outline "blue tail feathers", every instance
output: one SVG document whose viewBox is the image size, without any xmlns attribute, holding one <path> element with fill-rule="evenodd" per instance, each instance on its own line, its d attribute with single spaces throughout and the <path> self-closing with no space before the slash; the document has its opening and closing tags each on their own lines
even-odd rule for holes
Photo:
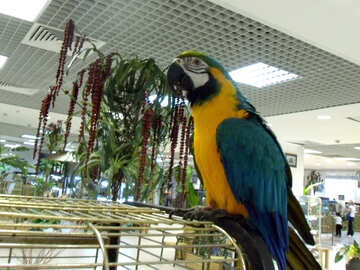
<svg viewBox="0 0 360 270">
<path fill-rule="evenodd" d="M 247 205 L 251 221 L 255 224 L 260 233 L 268 247 L 271 254 L 272 254 L 278 265 L 279 270 L 287 270 L 286 261 L 286 253 L 288 249 L 288 226 L 286 221 L 288 217 L 282 217 L 279 213 L 275 212 L 271 213 L 262 213 L 258 212 L 252 207 Z"/>
</svg>

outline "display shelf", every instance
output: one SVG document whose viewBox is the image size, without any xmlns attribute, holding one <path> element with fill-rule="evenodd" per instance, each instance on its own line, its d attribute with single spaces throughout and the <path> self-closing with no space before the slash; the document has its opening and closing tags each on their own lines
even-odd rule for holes
<svg viewBox="0 0 360 270">
<path fill-rule="evenodd" d="M 222 229 L 209 222 L 186 221 L 176 216 L 170 219 L 166 213 L 157 209 L 136 207 L 113 202 L 34 197 L 24 196 L 0 195 L 0 269 L 150 269 L 245 269 L 243 256 L 239 248 L 231 237 Z"/>
<path fill-rule="evenodd" d="M 309 196 L 300 196 L 299 201 L 305 215 L 306 220 L 307 220 L 311 230 L 312 235 L 313 234 L 316 245 L 321 246 L 321 208 L 322 206 L 321 199 L 317 197 Z"/>
</svg>

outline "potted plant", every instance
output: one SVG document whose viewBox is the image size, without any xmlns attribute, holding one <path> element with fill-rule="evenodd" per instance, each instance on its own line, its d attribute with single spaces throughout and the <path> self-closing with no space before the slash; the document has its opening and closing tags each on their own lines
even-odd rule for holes
<svg viewBox="0 0 360 270">
<path fill-rule="evenodd" d="M 344 258 L 342 257 L 346 257 L 348 261 L 346 265 L 346 270 L 353 270 L 360 269 L 360 247 L 356 240 L 353 241 L 355 242 L 351 245 L 346 245 L 339 250 L 336 254 L 335 258 L 335 262 L 338 262 Z"/>
</svg>

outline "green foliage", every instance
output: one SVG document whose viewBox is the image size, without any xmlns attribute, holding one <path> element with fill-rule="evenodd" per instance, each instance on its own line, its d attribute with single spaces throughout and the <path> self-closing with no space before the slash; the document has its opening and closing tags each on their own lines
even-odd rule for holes
<svg viewBox="0 0 360 270">
<path fill-rule="evenodd" d="M 344 256 L 348 258 L 349 259 L 356 258 L 360 258 L 360 247 L 356 240 L 353 241 L 355 242 L 351 245 L 346 245 L 343 247 L 336 253 L 335 260 L 336 263 L 343 259 Z"/>
<path fill-rule="evenodd" d="M 50 153 L 61 150 L 62 148 L 62 144 L 64 141 L 64 136 L 62 128 L 62 121 L 57 121 L 57 123 L 51 123 L 47 126 L 46 133 L 46 141 L 45 139 L 47 149 Z"/>
<path fill-rule="evenodd" d="M 193 184 L 191 180 L 194 173 L 194 169 L 190 166 L 187 166 L 186 170 L 185 187 L 185 194 L 187 206 L 190 207 L 196 206 L 200 204 L 200 199 L 194 189 Z M 177 182 L 177 193 L 181 194 L 182 192 L 182 186 L 180 182 L 179 184 L 179 166 L 178 166 L 174 168 L 174 176 Z"/>
<path fill-rule="evenodd" d="M 41 160 L 39 169 L 41 173 L 46 177 L 44 178 L 49 178 L 49 177 L 54 166 L 58 166 L 62 163 L 61 162 L 53 160 L 46 158 L 42 158 Z"/>
<path fill-rule="evenodd" d="M 170 104 L 166 107 L 162 107 L 161 103 L 170 92 L 167 83 L 166 76 L 156 64 L 154 59 L 141 59 L 137 57 L 124 58 L 117 53 L 113 57 L 113 63 L 110 74 L 105 83 L 96 133 L 96 144 L 86 167 L 86 142 L 81 143 L 77 149 L 76 156 L 79 162 L 78 171 L 86 182 L 91 181 L 91 171 L 99 165 L 101 176 L 111 180 L 113 185 L 122 181 L 125 185 L 124 196 L 134 195 L 137 185 L 140 151 L 143 140 L 142 129 L 144 110 L 151 108 L 153 112 L 152 117 L 153 121 L 160 116 L 163 124 L 154 142 L 154 130 L 150 129 L 149 148 L 155 147 L 155 158 L 164 145 L 169 128 L 168 124 L 170 119 Z M 148 156 L 144 177 L 148 184 L 141 187 L 142 199 L 147 198 L 151 192 L 166 177 L 164 172 L 156 163 L 153 170 L 149 170 L 151 162 Z M 155 97 L 154 101 L 147 103 L 144 108 L 144 98 L 148 99 L 150 95 Z M 93 47 L 98 54 L 102 63 L 105 63 L 105 57 Z M 151 154 L 149 149 L 147 155 Z"/>
<path fill-rule="evenodd" d="M 46 181 L 47 180 L 42 177 L 38 177 L 35 179 L 35 183 L 33 187 L 34 189 L 34 195 L 37 196 L 43 196 L 46 192 L 51 190 L 52 188 L 52 187 L 56 186 L 56 184 L 55 182 L 50 180 Z"/>
<path fill-rule="evenodd" d="M 310 195 L 310 191 L 315 188 L 315 189 L 324 183 L 324 180 L 321 175 L 320 172 L 313 170 L 307 178 L 307 182 L 305 186 L 303 191 L 303 195 Z"/>
<path fill-rule="evenodd" d="M 26 161 L 20 158 L 16 153 L 17 152 L 23 152 L 28 150 L 26 147 L 8 148 L 5 147 L 0 144 L 0 179 L 4 179 L 8 174 L 9 173 L 11 168 L 13 168 L 21 170 L 22 174 L 26 176 L 28 171 L 28 169 L 32 168 L 33 166 Z"/>
</svg>

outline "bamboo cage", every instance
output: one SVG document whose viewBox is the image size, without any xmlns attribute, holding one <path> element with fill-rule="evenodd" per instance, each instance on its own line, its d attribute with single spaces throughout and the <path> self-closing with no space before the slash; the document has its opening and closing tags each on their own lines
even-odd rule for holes
<svg viewBox="0 0 360 270">
<path fill-rule="evenodd" d="M 137 207 L 111 202 L 7 195 L 0 195 L 0 269 L 102 269 L 106 270 L 123 269 L 187 269 L 204 270 L 245 269 L 244 259 L 241 251 L 232 238 L 222 229 L 209 222 L 187 221 L 175 216 L 170 219 L 166 213 L 157 209 Z"/>
</svg>

